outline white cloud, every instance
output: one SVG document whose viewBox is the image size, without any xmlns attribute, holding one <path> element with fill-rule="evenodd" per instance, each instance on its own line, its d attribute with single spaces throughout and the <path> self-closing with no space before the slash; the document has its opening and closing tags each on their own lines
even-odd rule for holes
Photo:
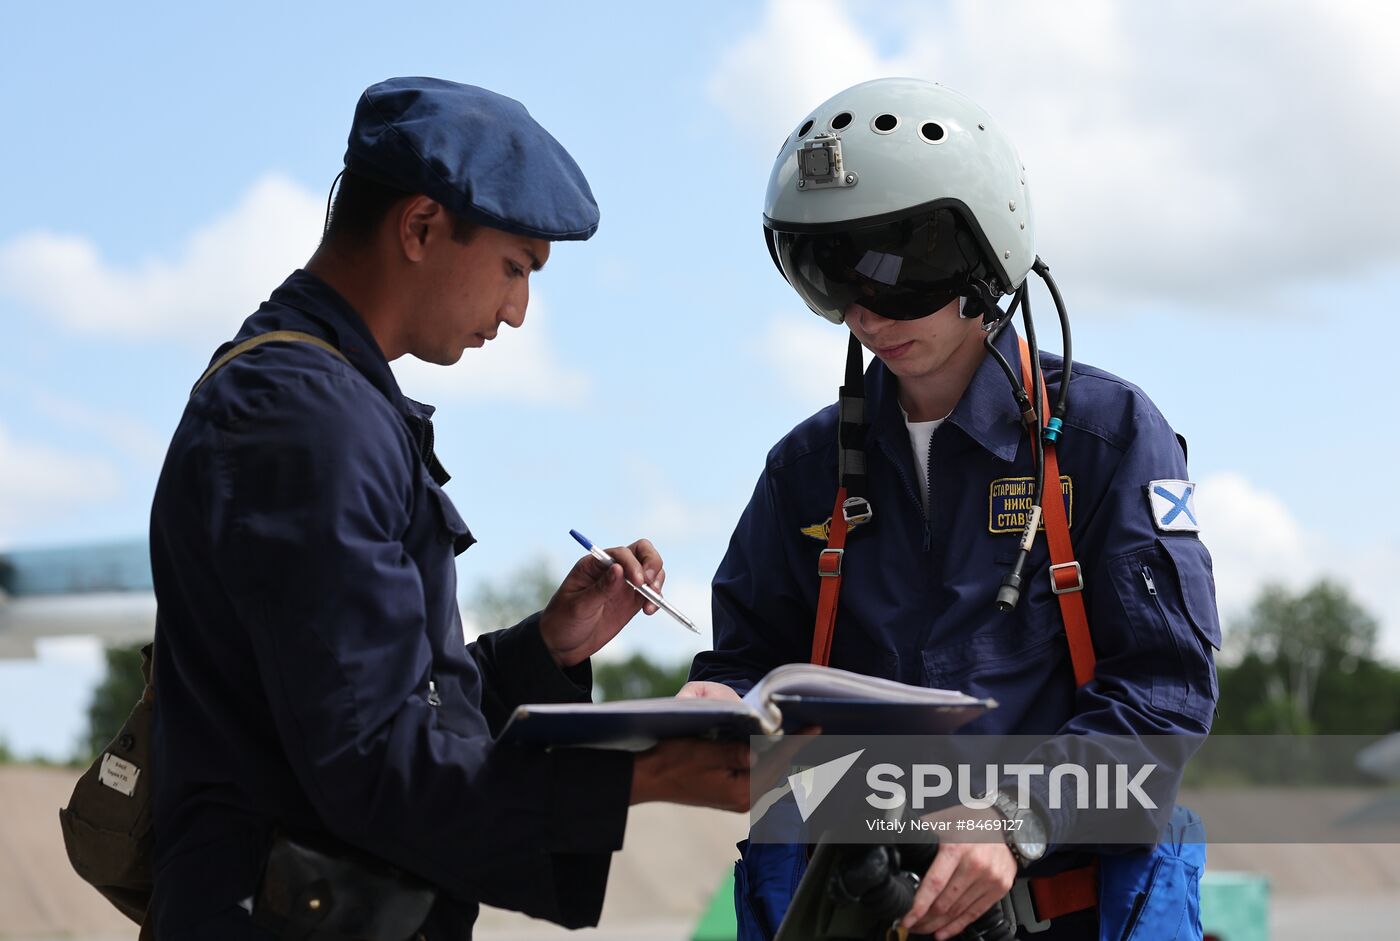
<svg viewBox="0 0 1400 941">
<path fill-rule="evenodd" d="M 287 274 L 304 263 L 319 239 L 324 200 L 279 175 L 267 175 L 253 184 L 235 207 L 192 232 L 173 258 L 151 258 L 127 267 L 105 260 L 97 247 L 84 237 L 35 231 L 0 244 L 0 293 L 7 293 L 78 332 L 136 338 L 171 335 L 211 347 L 229 336 Z M 535 295 L 523 331 L 504 329 L 485 351 L 468 351 L 459 366 L 443 370 L 409 358 L 394 365 L 409 394 L 418 389 L 425 398 L 498 399 L 554 404 L 578 402 L 589 389 L 585 375 L 562 362 L 549 345 L 544 306 Z M 151 445 L 143 429 L 127 423 L 107 421 L 93 412 L 51 399 L 48 407 L 76 424 L 104 423 L 104 434 L 129 452 L 148 452 Z"/>
<path fill-rule="evenodd" d="M 778 379 L 796 403 L 813 412 L 836 401 L 838 388 L 844 376 L 845 360 L 850 334 L 846 327 L 833 325 L 813 315 L 805 317 L 789 313 L 775 318 L 761 337 L 755 352 L 775 370 Z"/>
<path fill-rule="evenodd" d="M 159 468 L 163 460 L 167 444 L 150 426 L 131 416 L 92 407 L 86 404 L 40 392 L 34 396 L 33 405 L 38 412 L 90 438 L 94 437 L 102 440 L 115 452 L 144 467 Z"/>
<path fill-rule="evenodd" d="M 172 335 L 205 343 L 228 336 L 287 274 L 307 260 L 318 239 L 323 216 L 323 199 L 278 175 L 267 175 L 253 184 L 235 207 L 192 232 L 172 258 L 150 257 L 130 266 L 108 261 L 91 241 L 80 236 L 43 231 L 21 234 L 0 246 L 0 289 L 42 314 L 50 315 L 77 332 L 138 338 Z"/>
<path fill-rule="evenodd" d="M 29 524 L 75 513 L 86 507 L 112 498 L 119 491 L 116 471 L 105 461 L 13 439 L 4 426 L 0 424 L 0 541 L 6 540 L 8 533 Z"/>
<path fill-rule="evenodd" d="M 1400 257 L 1400 232 L 1389 223 L 1400 211 L 1400 188 L 1392 185 L 1393 168 L 1400 164 L 1400 125 L 1386 117 L 1400 113 L 1400 8 L 1380 3 L 1117 4 L 1104 0 L 1052 4 L 956 2 L 946 7 L 914 4 L 886 12 L 896 51 L 881 56 L 870 33 L 837 1 L 773 0 L 758 28 L 737 40 L 711 77 L 710 93 L 764 157 L 806 111 L 838 89 L 868 78 L 908 74 L 943 81 L 981 102 L 1014 137 L 1026 163 L 1035 198 L 1039 247 L 1080 301 L 1172 300 L 1204 306 L 1254 300 L 1258 309 L 1289 291 L 1396 264 Z"/>
<path fill-rule="evenodd" d="M 451 367 L 432 365 L 411 356 L 401 357 L 392 364 L 393 371 L 405 395 L 431 402 L 474 400 L 506 400 L 558 406 L 579 406 L 585 402 L 591 384 L 586 374 L 566 364 L 551 345 L 550 312 L 536 290 L 532 290 L 524 324 L 518 330 L 503 326 L 497 337 L 483 348 L 466 350 L 461 360 Z"/>
<path fill-rule="evenodd" d="M 1384 543 L 1337 545 L 1322 535 L 1302 528 L 1279 496 L 1261 489 L 1238 473 L 1222 472 L 1200 480 L 1196 499 L 1203 526 L 1203 537 L 1213 556 L 1219 604 L 1223 620 L 1242 613 L 1267 583 L 1283 584 L 1298 592 L 1325 575 L 1345 585 L 1361 605 L 1381 620 L 1381 650 L 1393 659 L 1400 658 L 1400 617 L 1395 616 L 1391 589 L 1395 571 L 1400 570 L 1400 546 Z"/>
<path fill-rule="evenodd" d="M 709 97 L 724 108 L 764 155 L 771 156 L 805 110 L 850 85 L 887 73 L 870 39 L 863 35 L 838 0 L 772 0 L 758 29 L 738 40 L 720 60 L 708 83 Z"/>
</svg>

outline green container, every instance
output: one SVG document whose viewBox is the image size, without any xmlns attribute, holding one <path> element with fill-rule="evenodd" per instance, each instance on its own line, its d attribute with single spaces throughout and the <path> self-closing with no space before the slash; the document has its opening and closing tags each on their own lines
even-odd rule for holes
<svg viewBox="0 0 1400 941">
<path fill-rule="evenodd" d="M 734 905 L 734 876 L 732 868 L 721 881 L 695 928 L 690 941 L 735 941 L 737 934 L 737 921 Z"/>
<path fill-rule="evenodd" d="M 1207 871 L 1202 878 L 1200 888 L 1202 922 L 1205 936 L 1223 941 L 1269 941 L 1269 905 L 1270 889 L 1267 877 L 1255 873 Z"/>
</svg>

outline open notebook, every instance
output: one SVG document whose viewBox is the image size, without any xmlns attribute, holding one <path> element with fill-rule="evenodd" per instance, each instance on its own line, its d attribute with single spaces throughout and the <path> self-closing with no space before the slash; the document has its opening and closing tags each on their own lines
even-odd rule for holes
<svg viewBox="0 0 1400 941">
<path fill-rule="evenodd" d="M 917 734 L 949 732 L 994 707 L 996 702 L 949 690 L 923 688 L 811 664 L 788 664 L 773 669 L 741 701 L 664 698 L 576 704 L 534 704 L 518 706 L 499 738 L 502 742 L 644 749 L 665 738 L 688 737 L 734 739 L 819 726 L 824 734 Z"/>
</svg>

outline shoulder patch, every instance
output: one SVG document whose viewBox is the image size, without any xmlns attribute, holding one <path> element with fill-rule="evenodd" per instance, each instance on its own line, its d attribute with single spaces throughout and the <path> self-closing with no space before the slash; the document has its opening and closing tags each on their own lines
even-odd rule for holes
<svg viewBox="0 0 1400 941">
<path fill-rule="evenodd" d="M 1194 502 L 1196 483 L 1188 481 L 1171 479 L 1150 481 L 1146 488 L 1154 525 L 1159 532 L 1201 532 Z"/>
</svg>

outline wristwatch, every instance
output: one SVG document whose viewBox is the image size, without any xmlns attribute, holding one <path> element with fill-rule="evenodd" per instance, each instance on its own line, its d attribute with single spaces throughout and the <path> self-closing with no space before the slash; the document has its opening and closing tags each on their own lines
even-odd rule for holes
<svg viewBox="0 0 1400 941">
<path fill-rule="evenodd" d="M 997 790 L 994 794 L 993 805 L 1012 826 L 1003 832 L 1006 843 L 1022 869 L 1043 857 L 1047 848 L 1047 834 L 1044 824 L 1031 808 L 1019 806 L 1005 791 Z"/>
</svg>

